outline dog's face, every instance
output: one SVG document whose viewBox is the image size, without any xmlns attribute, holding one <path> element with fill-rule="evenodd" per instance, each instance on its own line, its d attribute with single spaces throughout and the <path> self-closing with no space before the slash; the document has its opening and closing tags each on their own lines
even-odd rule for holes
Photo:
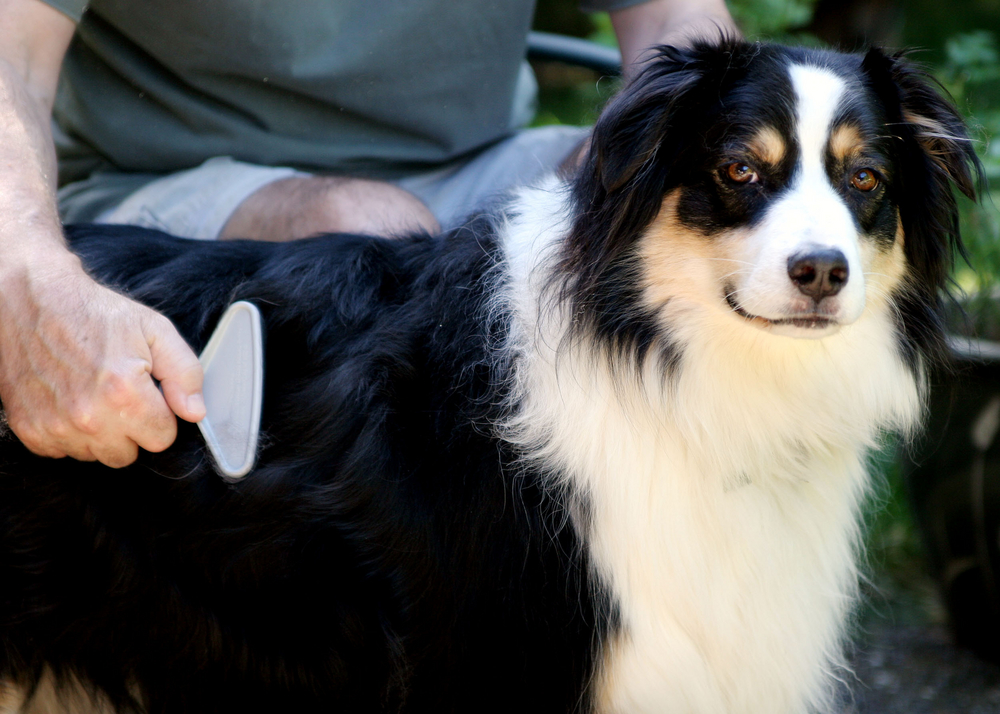
<svg viewBox="0 0 1000 714">
<path fill-rule="evenodd" d="M 579 296 L 599 309 L 592 321 L 599 333 L 642 341 L 643 321 L 663 323 L 662 313 L 696 310 L 731 320 L 734 327 L 799 338 L 823 338 L 860 319 L 867 309 L 906 313 L 910 303 L 917 304 L 900 330 L 920 333 L 933 309 L 947 270 L 951 240 L 957 239 L 951 181 L 971 194 L 975 160 L 959 116 L 904 60 L 874 52 L 863 56 L 740 44 L 664 51 L 604 114 L 595 131 L 594 147 L 577 192 L 578 201 L 589 203 L 587 219 L 610 237 L 604 242 L 580 223 L 573 258 L 586 275 Z M 620 307 L 625 275 L 643 275 L 630 318 L 608 320 L 601 307 L 613 292 Z"/>
<path fill-rule="evenodd" d="M 894 171 L 877 124 L 883 123 L 877 104 L 854 82 L 826 68 L 790 63 L 783 76 L 748 77 L 723 103 L 722 116 L 712 117 L 713 124 L 696 169 L 674 193 L 661 215 L 675 233 L 689 230 L 702 238 L 699 252 L 705 254 L 713 285 L 698 286 L 717 295 L 720 307 L 755 328 L 798 337 L 822 337 L 861 317 L 873 281 L 881 292 L 891 291 L 902 277 L 903 260 L 896 208 L 887 189 Z"/>
</svg>

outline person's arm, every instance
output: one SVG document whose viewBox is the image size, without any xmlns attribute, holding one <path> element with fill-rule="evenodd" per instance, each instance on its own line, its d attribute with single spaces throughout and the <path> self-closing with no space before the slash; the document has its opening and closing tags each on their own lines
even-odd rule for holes
<svg viewBox="0 0 1000 714">
<path fill-rule="evenodd" d="M 724 33 L 728 35 L 740 35 L 724 0 L 649 0 L 641 3 L 610 12 L 610 16 L 622 54 L 625 77 L 631 76 L 649 48 L 659 44 L 688 44 L 696 39 L 718 40 Z"/>
<path fill-rule="evenodd" d="M 166 318 L 95 283 L 65 246 L 55 200 L 56 162 L 50 120 L 60 67 L 75 28 L 72 20 L 39 0 L 0 0 L 0 396 L 9 426 L 28 448 L 39 455 L 94 460 L 119 468 L 135 460 L 138 446 L 153 452 L 167 448 L 177 435 L 174 413 L 192 422 L 203 418 L 202 371 L 195 355 Z M 162 397 L 150 376 L 161 380 Z"/>
</svg>

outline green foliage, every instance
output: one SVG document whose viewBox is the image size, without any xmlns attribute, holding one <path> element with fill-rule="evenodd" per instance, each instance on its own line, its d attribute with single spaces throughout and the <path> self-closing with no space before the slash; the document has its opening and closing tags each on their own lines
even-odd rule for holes
<svg viewBox="0 0 1000 714">
<path fill-rule="evenodd" d="M 947 58 L 946 72 L 964 75 L 964 81 L 980 82 L 1000 78 L 1000 58 L 993 33 L 987 30 L 977 30 L 972 32 L 958 34 L 947 40 L 945 45 Z"/>
<path fill-rule="evenodd" d="M 730 0 L 729 5 L 730 11 L 747 38 L 752 39 L 785 39 L 797 28 L 805 26 L 812 17 L 815 0 Z"/>
<path fill-rule="evenodd" d="M 816 0 L 731 0 L 728 4 L 732 15 L 746 36 L 751 39 L 762 38 L 787 40 L 793 37 L 802 40 L 801 36 L 796 35 L 796 29 L 805 26 L 811 18 Z M 609 46 L 617 46 L 609 17 L 606 13 L 598 13 L 590 16 L 595 29 L 589 37 L 592 41 Z"/>
<path fill-rule="evenodd" d="M 995 34 L 984 29 L 952 36 L 945 43 L 946 60 L 937 75 L 966 114 L 981 157 L 990 179 L 1000 179 L 1000 140 L 996 140 L 1000 135 L 1000 52 Z"/>
<path fill-rule="evenodd" d="M 590 72 L 560 69 L 556 71 L 547 71 L 540 78 L 539 106 L 531 126 L 565 125 L 582 126 L 592 125 L 596 120 L 602 106 L 614 93 L 618 86 L 618 80 L 611 78 L 597 78 Z"/>
<path fill-rule="evenodd" d="M 985 192 L 977 206 L 966 199 L 961 199 L 961 232 L 968 254 L 968 263 L 961 262 L 956 267 L 954 278 L 957 285 L 966 296 L 969 324 L 955 325 L 955 329 L 978 336 L 996 340 L 1000 338 L 1000 307 L 990 303 L 1000 285 L 1000 212 L 997 208 L 1000 204 L 1000 190 Z"/>
<path fill-rule="evenodd" d="M 1000 52 L 995 34 L 984 29 L 952 35 L 944 42 L 945 60 L 935 74 L 955 100 L 958 107 L 965 115 L 978 154 L 983 163 L 989 184 L 978 206 L 963 200 L 961 221 L 963 238 L 969 253 L 969 265 L 958 265 L 955 277 L 959 286 L 973 297 L 969 307 L 971 326 L 978 334 L 996 339 L 1000 337 L 997 306 L 983 300 L 985 296 L 994 294 L 1000 283 L 1000 190 Z"/>
<path fill-rule="evenodd" d="M 865 618 L 883 619 L 890 615 L 898 623 L 914 624 L 944 621 L 944 613 L 936 594 L 936 589 L 923 564 L 924 553 L 917 527 L 908 504 L 908 497 L 899 457 L 900 444 L 890 439 L 881 451 L 872 456 L 870 469 L 874 483 L 874 493 L 867 505 L 865 516 L 866 529 L 863 555 L 866 562 L 864 586 Z"/>
<path fill-rule="evenodd" d="M 617 47 L 617 42 L 609 15 L 606 13 L 596 13 L 589 16 L 594 28 L 593 32 L 589 35 L 588 39 L 602 45 L 612 47 Z"/>
</svg>

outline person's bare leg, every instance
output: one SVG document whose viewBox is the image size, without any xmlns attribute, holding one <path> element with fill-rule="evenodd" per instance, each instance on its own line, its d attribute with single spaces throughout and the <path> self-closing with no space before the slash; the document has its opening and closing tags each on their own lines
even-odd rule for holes
<svg viewBox="0 0 1000 714">
<path fill-rule="evenodd" d="M 439 232 L 440 226 L 427 207 L 415 196 L 388 183 L 363 179 L 313 176 L 283 179 L 262 187 L 242 202 L 227 222 L 220 235 L 221 239 L 242 238 L 260 240 L 283 241 L 326 232 L 347 232 L 390 236 L 406 234 L 416 231 Z"/>
</svg>

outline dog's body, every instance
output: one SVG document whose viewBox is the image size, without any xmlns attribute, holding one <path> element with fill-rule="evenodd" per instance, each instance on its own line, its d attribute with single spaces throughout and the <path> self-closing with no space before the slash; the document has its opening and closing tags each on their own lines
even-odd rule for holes
<svg viewBox="0 0 1000 714">
<path fill-rule="evenodd" d="M 259 710 L 806 713 L 829 710 L 856 587 L 859 507 L 867 492 L 866 453 L 886 430 L 912 431 L 920 416 L 925 366 L 943 346 L 936 312 L 956 223 L 949 181 L 971 192 L 973 159 L 957 115 L 899 60 L 733 44 L 664 52 L 603 115 L 580 179 L 523 190 L 506 210 L 442 236 L 391 240 L 335 236 L 282 245 L 196 243 L 129 228 L 89 227 L 73 231 L 74 246 L 97 277 L 164 311 L 198 349 L 232 299 L 254 300 L 266 316 L 268 376 L 260 464 L 244 481 L 229 485 L 214 474 L 194 428 L 183 428 L 176 445 L 123 471 L 35 458 L 11 440 L 0 452 L 0 673 L 23 693 L 43 679 L 94 691 L 99 704 L 164 712 Z"/>
</svg>

